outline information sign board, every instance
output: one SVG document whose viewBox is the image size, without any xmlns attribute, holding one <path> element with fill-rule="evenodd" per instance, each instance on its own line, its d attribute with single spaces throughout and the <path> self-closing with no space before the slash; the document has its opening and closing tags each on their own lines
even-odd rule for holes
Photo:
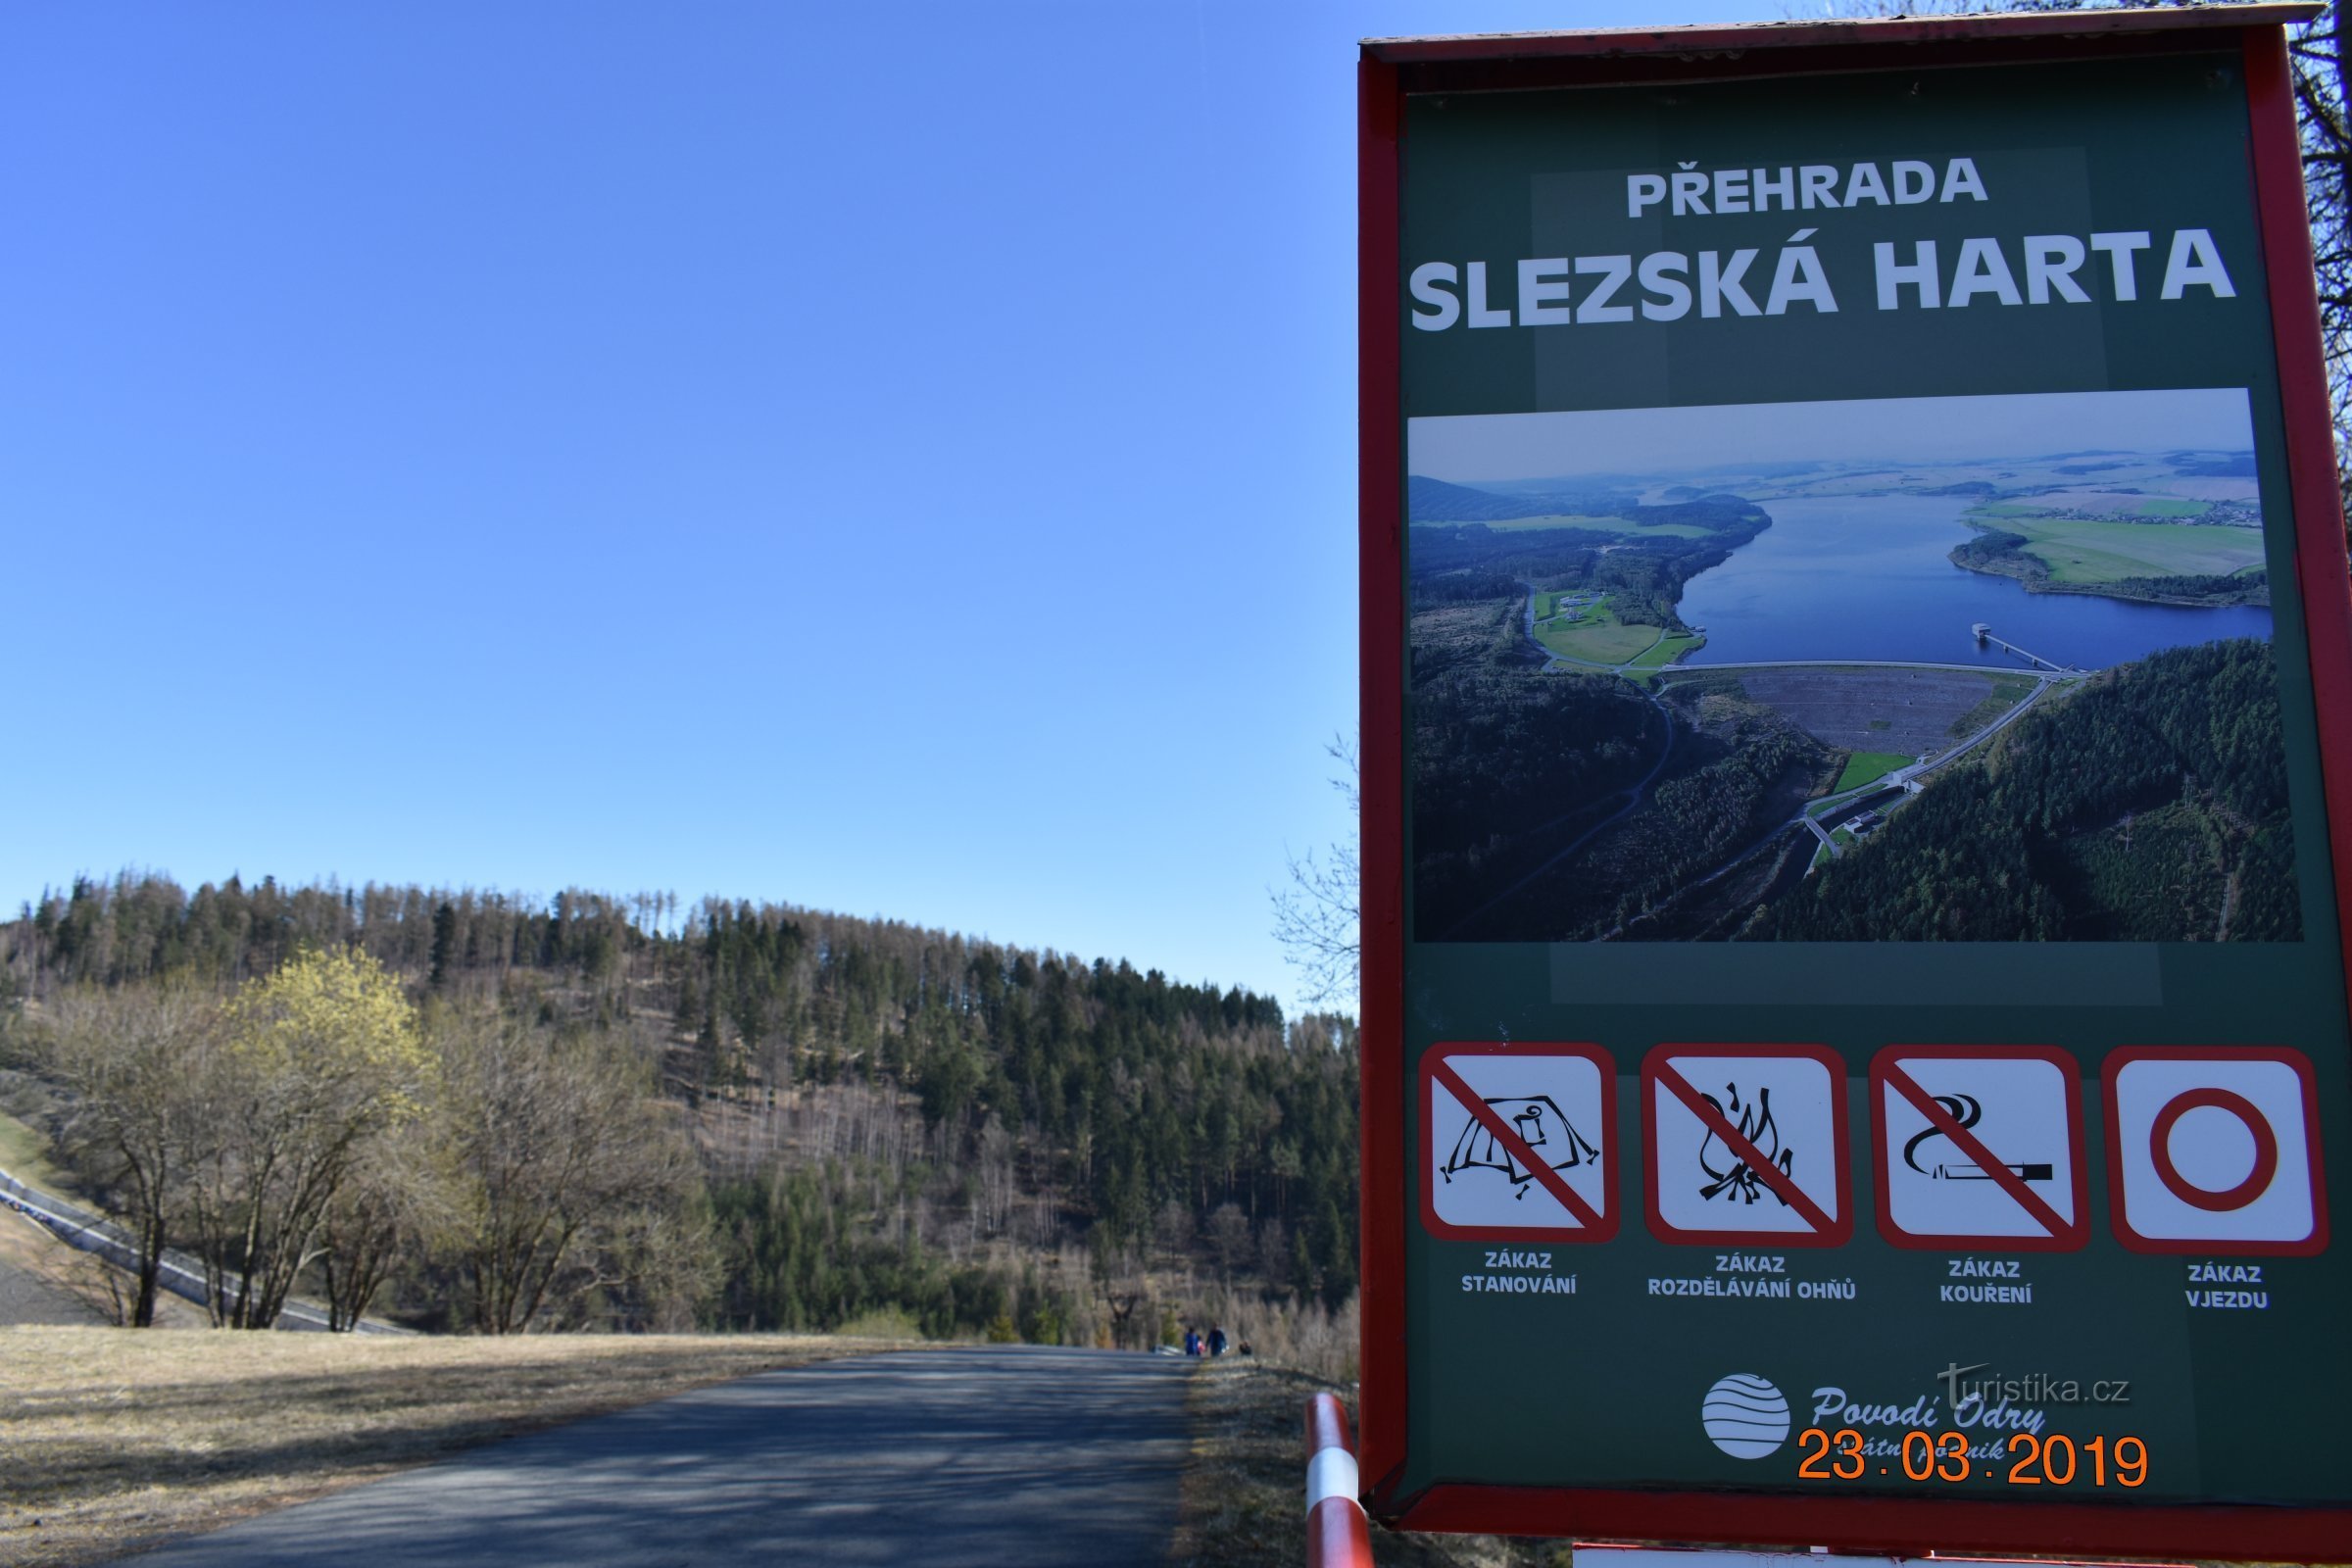
<svg viewBox="0 0 2352 1568">
<path fill-rule="evenodd" d="M 2330 1236 L 2352 1158 L 2345 852 L 2352 839 L 2352 616 L 2282 30 L 2308 4 L 1367 43 L 1362 71 L 1362 534 L 1365 1155 L 1362 1470 L 1370 1510 L 1404 1527 L 1775 1545 L 2352 1559 L 2352 1475 L 2334 1437 L 2352 1403 L 2352 1255 Z"/>
</svg>

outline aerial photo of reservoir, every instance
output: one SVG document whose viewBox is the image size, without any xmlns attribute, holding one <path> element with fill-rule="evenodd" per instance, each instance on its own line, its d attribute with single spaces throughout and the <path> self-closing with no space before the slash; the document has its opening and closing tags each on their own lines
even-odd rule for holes
<svg viewBox="0 0 2352 1568">
<path fill-rule="evenodd" d="M 1909 940 L 2279 941 L 2299 938 L 2262 514 L 2245 393 L 2208 389 L 1423 418 L 1410 421 L 1408 485 L 1415 937 L 1418 941 Z"/>
</svg>

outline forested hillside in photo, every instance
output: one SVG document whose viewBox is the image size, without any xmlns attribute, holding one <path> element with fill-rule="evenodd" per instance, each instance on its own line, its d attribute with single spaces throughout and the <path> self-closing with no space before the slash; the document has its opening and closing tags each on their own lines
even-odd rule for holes
<svg viewBox="0 0 2352 1568">
<path fill-rule="evenodd" d="M 1494 529 L 1478 520 L 1439 527 L 1424 519 L 1417 501 L 1410 540 L 1411 599 L 1416 612 L 1440 606 L 1521 596 L 1530 577 L 1541 577 L 1548 586 L 1609 593 L 1626 620 L 1681 629 L 1677 608 L 1685 582 L 1721 562 L 1771 524 L 1764 511 L 1737 496 L 1710 496 L 1659 506 L 1623 505 L 1604 516 L 1551 518 L 1526 529 Z M 1497 501 L 1496 510 L 1513 514 L 1526 509 Z M 1416 477 L 1416 487 L 1436 484 Z"/>
<path fill-rule="evenodd" d="M 78 1114 L 65 1021 L 96 1005 L 254 988 L 299 955 L 352 953 L 381 964 L 443 1061 L 442 1081 L 514 1096 L 517 1077 L 576 1056 L 625 1074 L 688 1164 L 654 1215 L 627 1226 L 585 1219 L 534 1315 L 501 1320 L 482 1262 L 485 1214 L 516 1181 L 477 1148 L 461 1198 L 410 1217 L 371 1310 L 421 1326 L 501 1328 L 697 1320 L 709 1327 L 808 1329 L 906 1319 L 932 1335 L 971 1333 L 1056 1343 L 1148 1344 L 1176 1319 L 1218 1322 L 1267 1348 L 1337 1348 L 1356 1283 L 1356 1056 L 1351 1023 L 1322 1015 L 1287 1022 L 1274 1001 L 1131 968 L 788 906 L 567 892 L 546 902 L 472 891 L 228 882 L 188 891 L 160 874 L 125 874 L 109 883 L 80 880 L 0 926 L 0 956 L 18 1113 L 52 1128 L 91 1182 L 120 1193 L 130 1176 Z M 324 1231 L 311 1285 L 343 1257 Z"/>
<path fill-rule="evenodd" d="M 2301 934 L 2274 658 L 2268 643 L 2239 640 L 2167 650 L 2101 675 L 2051 708 L 2032 712 L 1999 738 L 1987 760 L 1958 767 L 1894 813 L 1867 845 L 1821 867 L 1748 934 L 1814 940 L 2294 940 Z"/>
<path fill-rule="evenodd" d="M 1764 510 L 1739 496 L 1690 488 L 1666 505 L 1620 504 L 1608 517 L 1541 515 L 1541 526 L 1497 529 L 1483 522 L 1437 525 L 1421 521 L 1424 511 L 1468 514 L 1477 492 L 1415 478 L 1410 629 L 1414 931 L 1419 940 L 1580 941 L 1622 934 L 1638 920 L 1654 936 L 1657 907 L 1679 887 L 1769 830 L 1837 775 L 1837 758 L 1771 710 L 1716 684 L 1688 680 L 1653 690 L 1653 677 L 1697 637 L 1679 612 L 1686 583 L 1772 525 Z M 1609 629 L 1592 634 L 1557 629 L 1580 618 Z M 1494 497 L 1496 508 L 1569 504 Z M 1610 644 L 1542 639 L 1623 635 Z M 1555 608 L 1576 595 L 1585 603 L 1571 612 Z"/>
</svg>

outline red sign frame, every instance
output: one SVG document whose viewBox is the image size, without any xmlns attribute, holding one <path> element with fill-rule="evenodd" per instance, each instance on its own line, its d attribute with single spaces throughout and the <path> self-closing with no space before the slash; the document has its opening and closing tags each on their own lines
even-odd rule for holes
<svg viewBox="0 0 2352 1568">
<path fill-rule="evenodd" d="M 2123 1067 L 2139 1060 L 2190 1061 L 2216 1059 L 2214 1051 L 2192 1047 L 2126 1047 L 2108 1054 L 2102 1071 L 2101 1100 L 2107 1127 L 2110 1222 L 2116 1239 L 2124 1248 L 2136 1252 L 2208 1256 L 2310 1256 L 2325 1250 L 2329 1235 L 2319 1108 L 2314 1076 L 2307 1056 L 2293 1050 L 2232 1048 L 2224 1058 L 2231 1061 L 2266 1060 L 2287 1065 L 2298 1077 L 2314 1226 L 2312 1234 L 2302 1241 L 2289 1243 L 2209 1240 L 2182 1241 L 2143 1237 L 2130 1228 L 2124 1201 L 2124 1152 L 2117 1081 Z"/>
<path fill-rule="evenodd" d="M 1668 1244 L 1729 1248 L 1809 1249 L 1841 1247 L 1851 1240 L 1854 1227 L 1850 1167 L 1851 1135 L 1845 1100 L 1846 1072 L 1844 1060 L 1823 1047 L 1807 1045 L 1661 1044 L 1646 1054 L 1641 1066 L 1639 1102 L 1643 1128 L 1643 1188 L 1645 1218 L 1651 1235 Z M 1653 1118 L 1659 1093 L 1673 1093 L 1702 1118 L 1706 1113 L 1690 1102 L 1688 1087 L 1668 1084 L 1670 1058 L 1697 1058 L 1729 1060 L 1807 1060 L 1823 1068 L 1830 1077 L 1833 1147 L 1831 1165 L 1835 1179 L 1837 1210 L 1823 1230 L 1817 1223 L 1811 1231 L 1683 1230 L 1670 1224 L 1659 1210 L 1659 1143 Z M 1802 1190 L 1764 1161 L 1750 1161 L 1757 1176 L 1777 1194 Z M 1726 1124 L 1713 1128 L 1730 1143 L 1735 1131 Z"/>
<path fill-rule="evenodd" d="M 2087 1141 L 2079 1067 L 2072 1054 L 2053 1048 L 2015 1046 L 1886 1046 L 1872 1058 L 1868 1078 L 1876 1192 L 1882 1195 L 1877 1221 L 1883 1241 L 1900 1249 L 1947 1251 L 1980 1244 L 2014 1252 L 2066 1251 L 2082 1250 L 2090 1235 Z M 2075 1213 L 2073 1223 L 2043 1238 L 1916 1235 L 1898 1228 L 1883 1196 L 1889 1191 L 1888 1136 L 1885 1127 L 1884 1096 L 1898 1062 L 1906 1060 L 2029 1060 L 2044 1062 L 2059 1069 L 2066 1095 L 2066 1123 L 2071 1133 L 2068 1167 Z"/>
<path fill-rule="evenodd" d="M 1525 1058 L 1572 1056 L 1591 1062 L 1600 1073 L 1599 1120 L 1604 1160 L 1614 1160 L 1618 1134 L 1614 1063 L 1607 1054 L 1593 1045 L 1565 1043 L 1446 1043 L 1431 1047 L 1423 1055 L 1419 1073 L 1420 1125 L 1426 1139 L 1434 1139 L 1433 1099 L 1443 1090 L 1438 1081 L 1438 1066 L 1448 1058 L 1469 1055 L 1508 1055 Z M 1604 1203 L 1584 1228 L 1461 1226 L 1446 1221 L 1437 1211 L 1428 1183 L 1423 1186 L 1422 1219 L 1432 1234 L 1450 1240 L 1484 1241 L 1573 1246 L 1612 1241 L 1621 1224 L 1618 1185 L 1613 1178 L 1604 1185 Z M 1533 1173 L 1542 1162 L 1512 1150 Z M 1434 1144 L 1424 1144 L 1424 1169 L 1434 1157 Z"/>
<path fill-rule="evenodd" d="M 2250 116 L 2252 175 L 2283 410 L 2299 595 L 2305 615 L 2338 911 L 2352 976 L 2352 880 L 2343 861 L 2352 841 L 2352 605 L 2284 25 L 2317 16 L 2317 2 L 2191 8 L 1366 41 L 1359 67 L 1359 628 L 1362 874 L 1362 1259 L 1360 1466 L 1369 1511 L 1397 1529 L 1557 1537 L 1593 1536 L 1925 1554 L 1928 1550 L 2327 1561 L 2352 1560 L 2352 1518 L 2343 1510 L 2217 1505 L 2024 1503 L 1970 1499 L 1773 1494 L 1694 1490 L 1547 1489 L 1443 1483 L 1399 1495 L 1411 1392 L 1406 1379 L 1405 1174 L 1412 1152 L 1403 1061 L 1405 947 L 1403 508 L 1404 468 L 1398 275 L 1405 95 L 1712 80 L 1972 64 L 2035 63 L 2212 49 L 2218 33 L 2241 50 Z"/>
</svg>

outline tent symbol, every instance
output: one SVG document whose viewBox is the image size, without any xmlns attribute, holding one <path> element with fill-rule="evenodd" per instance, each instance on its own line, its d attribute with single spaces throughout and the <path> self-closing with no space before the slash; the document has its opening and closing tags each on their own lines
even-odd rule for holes
<svg viewBox="0 0 2352 1568">
<path fill-rule="evenodd" d="M 1490 1097 L 1483 1102 L 1508 1122 L 1521 1144 L 1541 1154 L 1553 1170 L 1568 1170 L 1598 1160 L 1599 1151 L 1581 1135 L 1550 1095 L 1527 1097 Z M 1505 1174 L 1514 1189 L 1514 1197 L 1523 1200 L 1534 1174 L 1480 1120 L 1472 1119 L 1464 1126 L 1440 1173 L 1449 1185 L 1455 1172 L 1471 1169 L 1492 1169 Z"/>
</svg>

